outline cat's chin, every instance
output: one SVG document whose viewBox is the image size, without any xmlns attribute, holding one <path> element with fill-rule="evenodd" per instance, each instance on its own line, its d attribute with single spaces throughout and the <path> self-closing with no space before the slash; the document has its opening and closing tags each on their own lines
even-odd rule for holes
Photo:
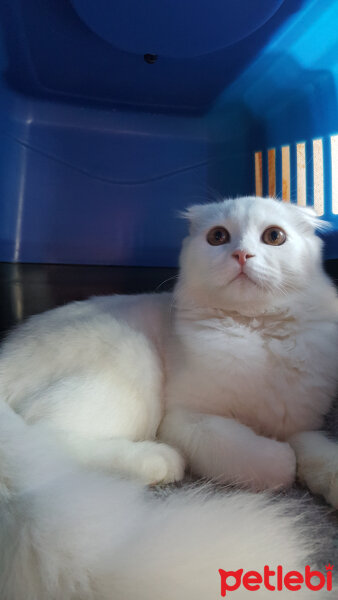
<svg viewBox="0 0 338 600">
<path fill-rule="evenodd" d="M 241 277 L 237 276 L 223 285 L 213 286 L 211 293 L 210 289 L 200 285 L 192 286 L 188 284 L 183 280 L 178 283 L 175 290 L 175 305 L 177 309 L 190 310 L 216 310 L 236 312 L 245 315 L 256 315 L 261 314 L 267 311 L 275 310 L 278 299 L 277 295 L 270 289 L 265 288 L 245 273 Z M 285 296 L 282 301 L 285 302 Z"/>
<path fill-rule="evenodd" d="M 222 293 L 218 297 L 220 308 L 237 312 L 244 315 L 256 315 L 277 310 L 283 305 L 284 307 L 286 299 L 284 295 L 280 296 L 277 292 L 275 294 L 272 288 L 268 289 L 256 282 L 248 276 L 241 276 L 233 280 L 224 288 Z"/>
<path fill-rule="evenodd" d="M 257 283 L 250 277 L 245 273 L 243 272 L 238 273 L 233 279 L 230 280 L 227 285 L 229 285 L 233 283 L 239 283 L 240 285 L 247 284 L 252 284 L 257 285 Z"/>
</svg>

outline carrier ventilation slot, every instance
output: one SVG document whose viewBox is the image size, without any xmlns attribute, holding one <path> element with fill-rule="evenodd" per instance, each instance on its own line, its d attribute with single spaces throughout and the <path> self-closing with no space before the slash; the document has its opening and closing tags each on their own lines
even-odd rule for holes
<svg viewBox="0 0 338 600">
<path fill-rule="evenodd" d="M 268 178 L 269 196 L 271 197 L 275 197 L 276 195 L 276 162 L 275 149 L 271 149 L 269 150 L 268 151 Z"/>
<path fill-rule="evenodd" d="M 324 171 L 323 162 L 323 144 L 321 139 L 313 140 L 313 171 L 314 193 L 314 208 L 319 216 L 324 215 L 324 184 L 323 175 Z"/>
<path fill-rule="evenodd" d="M 303 142 L 297 143 L 294 149 L 289 145 L 283 146 L 279 149 L 272 148 L 267 151 L 267 163 L 264 162 L 264 152 L 255 152 L 256 196 L 263 196 L 263 191 L 272 197 L 281 197 L 284 202 L 296 201 L 299 206 L 313 205 L 318 215 L 322 216 L 325 212 L 338 215 L 338 135 L 332 135 L 330 139 L 330 145 L 325 145 L 325 155 L 323 139 L 314 139 L 310 144 Z M 326 157 L 329 152 L 331 161 L 328 171 L 332 173 L 331 190 L 327 188 L 327 184 L 325 171 Z M 266 179 L 262 167 L 267 164 L 267 177 Z M 325 191 L 329 193 L 325 200 Z"/>
<path fill-rule="evenodd" d="M 298 143 L 297 146 L 297 204 L 301 206 L 306 206 L 306 170 L 305 147 L 305 143 Z"/>
<path fill-rule="evenodd" d="M 263 194 L 263 177 L 262 156 L 262 152 L 256 152 L 255 155 L 255 178 L 256 196 L 262 196 Z"/>
<path fill-rule="evenodd" d="M 332 214 L 338 214 L 338 135 L 336 135 L 331 137 L 331 161 L 332 183 Z"/>
<path fill-rule="evenodd" d="M 282 200 L 286 202 L 290 202 L 290 146 L 283 146 L 282 149 Z"/>
</svg>

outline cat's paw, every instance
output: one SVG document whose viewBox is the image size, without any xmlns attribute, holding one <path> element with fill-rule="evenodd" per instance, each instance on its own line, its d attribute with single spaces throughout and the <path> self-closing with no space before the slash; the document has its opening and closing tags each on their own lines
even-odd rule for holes
<svg viewBox="0 0 338 600">
<path fill-rule="evenodd" d="M 296 457 L 294 451 L 288 443 L 273 441 L 275 440 L 266 440 L 266 447 L 259 458 L 259 462 L 253 480 L 253 488 L 258 491 L 267 490 L 276 490 L 290 487 L 294 483 L 296 475 Z"/>
<path fill-rule="evenodd" d="M 173 448 L 165 444 L 150 442 L 148 444 L 145 442 L 141 452 L 138 457 L 138 476 L 146 483 L 150 485 L 171 483 L 176 481 L 180 481 L 184 476 L 185 464 L 184 460 L 180 454 Z"/>
<path fill-rule="evenodd" d="M 297 476 L 302 483 L 307 485 L 313 493 L 321 495 L 334 507 L 338 509 L 338 446 L 336 441 L 327 439 L 321 432 L 302 432 L 291 437 L 290 442 L 296 453 L 297 459 Z"/>
</svg>

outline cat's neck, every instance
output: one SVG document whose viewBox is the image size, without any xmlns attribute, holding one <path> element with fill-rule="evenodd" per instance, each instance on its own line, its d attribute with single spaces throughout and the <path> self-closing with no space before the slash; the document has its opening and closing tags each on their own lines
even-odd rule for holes
<svg viewBox="0 0 338 600">
<path fill-rule="evenodd" d="M 241 324 L 245 324 L 249 323 L 254 319 L 266 319 L 280 321 L 291 317 L 290 312 L 287 307 L 266 308 L 265 310 L 262 309 L 258 310 L 254 308 L 249 308 L 246 310 L 236 310 L 232 308 L 222 308 L 209 306 L 185 305 L 175 304 L 176 319 L 193 322 L 196 321 L 221 320 L 230 319 Z"/>
<path fill-rule="evenodd" d="M 289 294 L 275 298 L 268 297 L 260 302 L 253 304 L 238 303 L 237 305 L 218 306 L 213 303 L 212 298 L 202 298 L 195 294 L 191 295 L 183 286 L 178 285 L 174 292 L 174 305 L 177 319 L 189 321 L 198 321 L 210 319 L 220 319 L 231 318 L 235 321 L 242 322 L 249 322 L 253 319 L 257 319 L 281 321 L 290 319 L 301 320 L 316 320 L 326 319 L 333 320 L 338 317 L 338 302 L 336 290 L 325 274 L 321 274 L 315 281 L 309 281 L 308 286 L 301 290 L 295 291 Z"/>
<path fill-rule="evenodd" d="M 270 298 L 266 297 L 255 303 L 243 302 L 238 301 L 236 304 L 218 304 L 212 294 L 209 296 L 198 294 L 199 290 L 191 290 L 191 288 L 187 288 L 179 282 L 174 291 L 174 303 L 176 315 L 187 320 L 194 320 L 218 318 L 224 318 L 232 315 L 237 319 L 247 318 L 249 319 L 263 316 L 264 315 L 276 315 L 284 313 L 288 308 L 284 298 L 281 298 L 279 303 L 273 303 Z"/>
</svg>

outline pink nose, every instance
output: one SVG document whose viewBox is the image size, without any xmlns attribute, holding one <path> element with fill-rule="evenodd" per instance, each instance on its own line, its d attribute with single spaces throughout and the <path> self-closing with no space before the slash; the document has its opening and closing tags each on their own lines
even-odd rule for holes
<svg viewBox="0 0 338 600">
<path fill-rule="evenodd" d="M 243 266 L 249 258 L 253 257 L 255 255 L 250 254 L 245 250 L 235 250 L 232 255 L 235 259 L 237 259 L 240 265 Z"/>
</svg>

